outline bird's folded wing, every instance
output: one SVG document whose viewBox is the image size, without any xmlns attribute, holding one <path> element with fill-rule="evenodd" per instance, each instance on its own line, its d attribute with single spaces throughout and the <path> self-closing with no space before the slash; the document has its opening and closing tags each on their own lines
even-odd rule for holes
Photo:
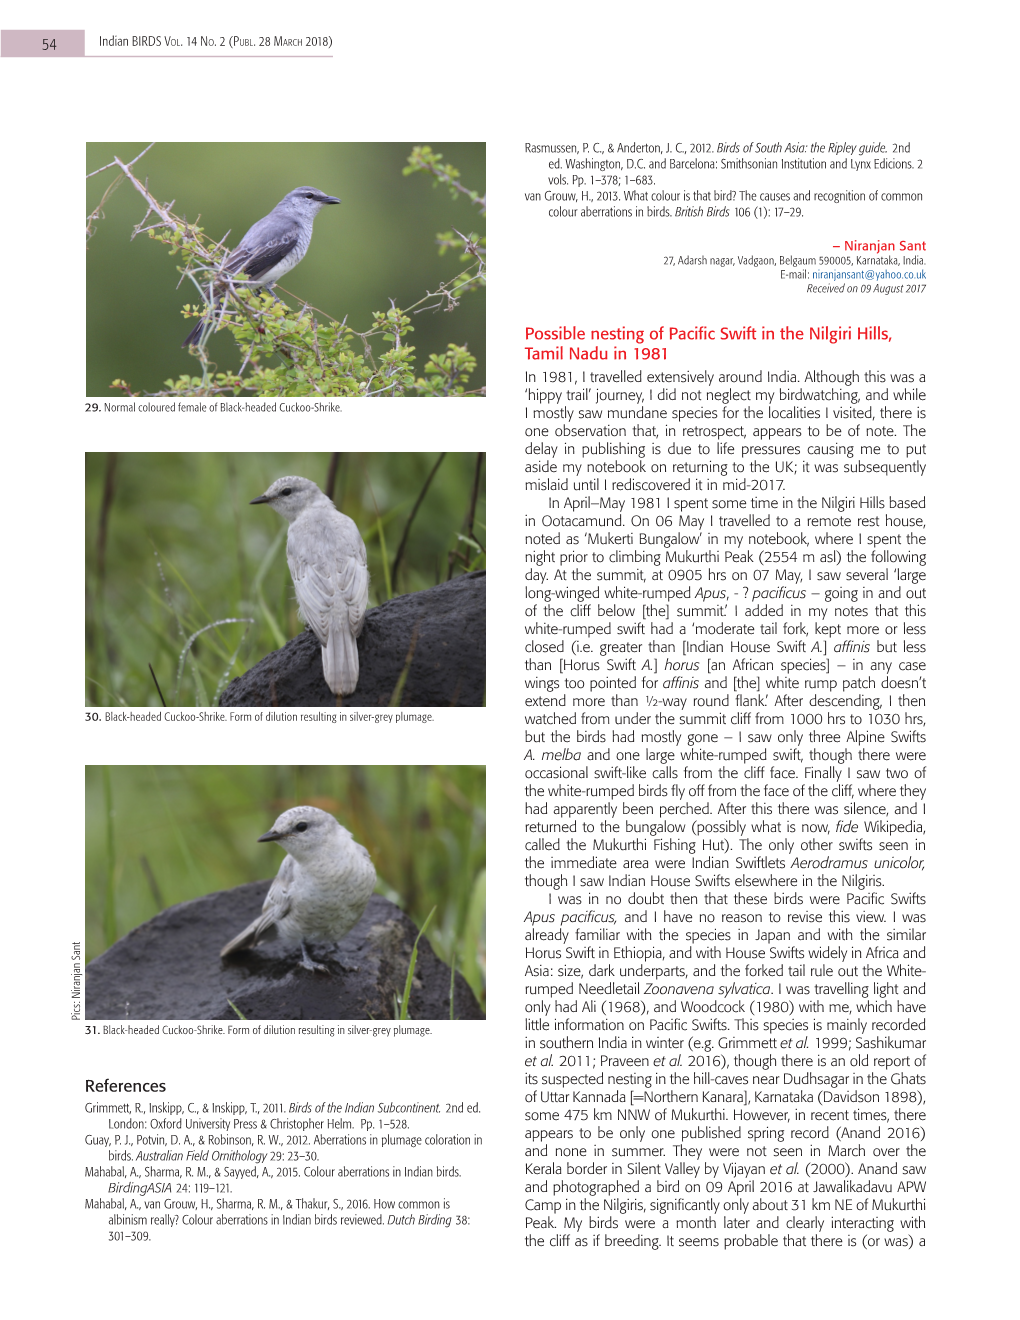
<svg viewBox="0 0 1020 1320">
<path fill-rule="evenodd" d="M 346 602 L 351 633 L 355 638 L 361 634 L 368 602 L 369 577 L 366 564 L 352 557 L 343 560 L 338 567 L 337 582 L 339 593 Z"/>
<path fill-rule="evenodd" d="M 322 646 L 327 645 L 334 597 L 334 590 L 330 576 L 318 564 L 309 562 L 300 552 L 295 552 L 288 540 L 288 562 L 301 615 L 309 625 Z"/>
<path fill-rule="evenodd" d="M 253 946 L 281 919 L 286 915 L 290 908 L 289 885 L 289 864 L 292 859 L 288 856 L 284 861 L 276 879 L 271 886 L 264 901 L 262 913 L 241 932 L 225 945 L 220 953 L 220 958 L 225 958 L 236 952 Z"/>
<path fill-rule="evenodd" d="M 224 262 L 223 269 L 226 274 L 245 273 L 251 281 L 257 280 L 286 258 L 298 244 L 300 232 L 296 224 L 276 226 L 264 237 L 256 232 L 261 226 L 254 227 Z"/>
<path fill-rule="evenodd" d="M 342 555 L 331 569 L 324 563 L 312 563 L 291 538 L 288 542 L 288 561 L 301 613 L 323 647 L 327 645 L 332 621 L 336 619 L 337 606 L 345 606 L 351 634 L 357 638 L 362 629 L 368 602 L 369 578 L 362 544 L 360 558 L 353 555 Z M 327 560 L 330 556 L 327 551 L 324 556 Z"/>
</svg>

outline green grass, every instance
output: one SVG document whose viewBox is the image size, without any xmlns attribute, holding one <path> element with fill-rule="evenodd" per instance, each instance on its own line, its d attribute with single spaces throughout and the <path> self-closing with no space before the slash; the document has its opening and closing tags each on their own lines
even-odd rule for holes
<svg viewBox="0 0 1020 1320">
<path fill-rule="evenodd" d="M 421 927 L 435 908 L 426 936 L 439 957 L 461 972 L 485 1007 L 485 768 L 470 766 L 238 766 L 86 767 L 86 863 L 84 952 L 86 961 L 168 905 L 276 874 L 284 855 L 277 846 L 256 843 L 281 812 L 294 805 L 311 804 L 332 812 L 371 853 L 379 880 L 377 890 L 399 905 Z"/>
<path fill-rule="evenodd" d="M 86 704 L 159 706 L 162 697 L 168 705 L 214 705 L 228 682 L 302 630 L 286 559 L 286 523 L 270 509 L 248 503 L 281 475 L 304 475 L 326 489 L 332 453 L 200 453 L 86 454 Z M 456 574 L 485 566 L 485 464 L 473 453 L 430 453 L 343 454 L 337 457 L 334 502 L 358 524 L 368 551 L 371 606 L 398 594 L 425 589 Z"/>
<path fill-rule="evenodd" d="M 409 960 L 403 993 L 399 1001 L 395 1001 L 395 1020 L 405 1021 L 410 1017 L 410 999 L 420 940 L 427 930 L 435 912 L 434 907 L 429 913 L 421 927 L 418 935 L 415 940 Z M 451 1019 L 452 1017 L 452 999 L 451 995 Z"/>
</svg>

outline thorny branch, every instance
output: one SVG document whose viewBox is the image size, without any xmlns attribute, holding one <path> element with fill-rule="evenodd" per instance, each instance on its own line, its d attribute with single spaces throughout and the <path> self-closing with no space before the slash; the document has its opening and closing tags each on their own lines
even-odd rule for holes
<svg viewBox="0 0 1020 1320">
<path fill-rule="evenodd" d="M 456 189 L 480 207 L 482 215 L 486 214 L 486 198 L 485 194 L 478 196 L 459 181 L 444 165 L 437 161 L 420 159 L 416 162 L 418 168 L 433 175 L 436 179 L 445 184 Z"/>
</svg>

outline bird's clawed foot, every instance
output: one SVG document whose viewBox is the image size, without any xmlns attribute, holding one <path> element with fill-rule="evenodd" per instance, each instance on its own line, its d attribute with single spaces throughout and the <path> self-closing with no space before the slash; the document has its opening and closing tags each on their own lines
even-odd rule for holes
<svg viewBox="0 0 1020 1320">
<path fill-rule="evenodd" d="M 330 974 L 330 970 L 327 965 L 314 961 L 310 955 L 306 944 L 302 941 L 301 948 L 301 956 L 299 965 L 309 971 Z"/>
<path fill-rule="evenodd" d="M 326 946 L 325 956 L 329 958 L 329 963 L 318 962 L 314 959 L 307 943 L 303 941 L 300 947 L 301 953 L 297 965 L 309 971 L 331 975 L 336 969 L 348 973 L 359 971 L 359 966 L 350 964 L 342 960 L 334 946 Z"/>
</svg>

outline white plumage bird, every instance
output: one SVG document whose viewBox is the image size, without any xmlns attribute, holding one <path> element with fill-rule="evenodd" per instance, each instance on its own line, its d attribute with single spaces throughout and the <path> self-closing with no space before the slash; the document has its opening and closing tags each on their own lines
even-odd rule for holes
<svg viewBox="0 0 1020 1320">
<path fill-rule="evenodd" d="M 369 854 L 331 814 L 311 806 L 298 806 L 281 814 L 270 831 L 260 837 L 258 842 L 278 842 L 287 854 L 267 894 L 261 915 L 222 948 L 222 959 L 267 939 L 278 939 L 283 953 L 299 948 L 301 965 L 311 971 L 329 971 L 327 967 L 312 960 L 306 943 L 338 943 L 359 921 L 376 884 L 376 874 Z"/>
<path fill-rule="evenodd" d="M 301 614 L 321 644 L 324 678 L 332 693 L 347 696 L 355 691 L 359 674 L 358 637 L 362 630 L 367 609 L 369 578 L 365 545 L 354 521 L 340 512 L 312 480 L 297 476 L 283 476 L 251 504 L 269 504 L 290 523 L 287 541 L 287 558 Z"/>
</svg>

